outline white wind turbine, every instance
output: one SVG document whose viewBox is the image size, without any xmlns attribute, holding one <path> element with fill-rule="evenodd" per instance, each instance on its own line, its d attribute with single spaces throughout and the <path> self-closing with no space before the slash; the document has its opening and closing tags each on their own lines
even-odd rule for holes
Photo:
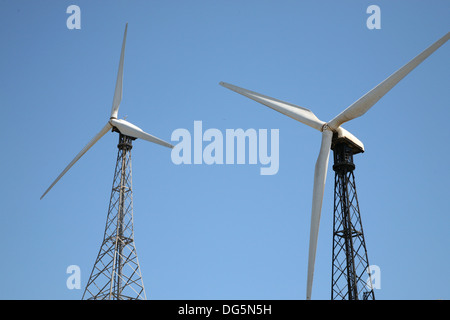
<svg viewBox="0 0 450 320">
<path fill-rule="evenodd" d="M 122 119 L 117 119 L 119 107 L 122 99 L 122 91 L 124 55 L 128 23 L 126 24 L 121 51 L 117 78 L 110 118 L 106 124 L 96 136 L 83 148 L 54 181 L 41 197 L 41 200 L 61 178 L 93 145 L 111 129 L 119 134 L 118 154 L 116 163 L 109 207 L 103 241 L 83 295 L 83 299 L 146 299 L 143 281 L 137 256 L 137 252 L 134 244 L 131 157 L 132 141 L 138 138 L 170 148 L 174 147 L 170 144 L 145 132 L 133 124 Z"/>
<path fill-rule="evenodd" d="M 450 32 L 449 32 L 390 76 L 359 99 L 330 121 L 326 122 L 320 120 L 308 109 L 285 102 L 248 90 L 223 82 L 219 84 L 225 87 L 271 108 L 296 120 L 322 132 L 322 140 L 319 155 L 315 167 L 311 219 L 307 280 L 306 298 L 311 299 L 315 259 L 316 253 L 320 218 L 330 150 L 333 136 L 335 133 L 337 138 L 343 138 L 348 140 L 364 151 L 364 146 L 360 141 L 341 126 L 343 123 L 359 117 L 366 113 L 370 108 L 410 72 L 441 46 L 450 38 Z"/>
<path fill-rule="evenodd" d="M 53 182 L 40 198 L 41 200 L 62 177 L 92 146 L 110 130 L 114 128 L 123 135 L 141 139 L 161 145 L 166 147 L 173 148 L 173 145 L 147 133 L 135 125 L 122 119 L 117 119 L 119 107 L 122 99 L 124 54 L 126 41 L 127 29 L 128 24 L 126 24 L 121 52 L 118 72 L 115 90 L 111 112 L 110 118 L 106 124 L 97 135 L 92 138 L 92 139 L 76 156 L 67 166 Z"/>
</svg>

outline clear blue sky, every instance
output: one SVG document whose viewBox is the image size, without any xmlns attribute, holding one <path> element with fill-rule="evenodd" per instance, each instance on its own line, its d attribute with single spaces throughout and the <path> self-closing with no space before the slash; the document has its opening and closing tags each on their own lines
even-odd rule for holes
<svg viewBox="0 0 450 320">
<path fill-rule="evenodd" d="M 313 172 L 321 141 L 319 132 L 218 85 L 221 80 L 311 109 L 321 119 L 326 122 L 450 30 L 450 1 L 251 1 L 67 1 L 0 1 L 0 89 L 2 120 L 1 224 L 3 244 L 0 268 L 0 299 L 80 299 L 84 290 L 68 290 L 66 284 L 68 265 L 80 265 L 82 289 L 86 284 L 102 240 L 117 150 L 117 134 L 109 133 L 74 166 L 42 201 L 38 198 L 78 151 L 96 134 L 109 118 L 125 22 L 129 23 L 125 61 L 123 99 L 118 115 L 168 142 L 174 129 L 185 128 L 193 132 L 194 120 L 202 120 L 204 129 L 280 129 L 279 172 L 272 176 L 259 175 L 260 164 L 226 165 L 174 165 L 168 149 L 138 139 L 133 146 L 133 171 L 135 239 L 148 299 L 305 299 Z M 381 289 L 375 291 L 377 299 L 450 299 L 449 209 L 450 171 L 448 167 L 450 131 L 446 122 L 450 117 L 450 46 L 448 42 L 418 67 L 362 117 L 344 125 L 365 144 L 366 153 L 355 156 L 357 187 L 370 263 L 381 269 Z M 334 170 L 329 166 L 322 214 L 312 299 L 330 299 L 333 190 Z M 68 30 L 66 8 L 73 3 L 81 8 L 81 30 Z M 368 30 L 366 8 L 374 3 L 381 8 L 381 30 Z"/>
</svg>

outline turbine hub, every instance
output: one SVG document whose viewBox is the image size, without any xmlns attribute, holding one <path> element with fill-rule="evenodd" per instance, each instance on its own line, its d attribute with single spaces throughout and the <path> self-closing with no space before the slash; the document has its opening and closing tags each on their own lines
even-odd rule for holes
<svg viewBox="0 0 450 320">
<path fill-rule="evenodd" d="M 323 132 L 327 130 L 333 131 L 333 132 L 335 131 L 331 129 L 331 126 L 330 128 L 326 122 L 325 125 L 324 123 L 321 129 L 321 132 Z"/>
</svg>

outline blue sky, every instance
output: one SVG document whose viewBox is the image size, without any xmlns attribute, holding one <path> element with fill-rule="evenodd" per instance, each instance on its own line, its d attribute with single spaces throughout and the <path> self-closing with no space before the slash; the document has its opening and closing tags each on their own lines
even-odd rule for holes
<svg viewBox="0 0 450 320">
<path fill-rule="evenodd" d="M 125 22 L 129 22 L 125 60 L 123 98 L 118 116 L 169 142 L 173 131 L 182 127 L 193 133 L 194 121 L 201 120 L 204 129 L 279 129 L 279 172 L 271 176 L 260 175 L 260 164 L 224 165 L 174 165 L 169 149 L 139 140 L 133 142 L 133 173 L 135 240 L 148 299 L 305 299 L 306 275 L 313 174 L 321 137 L 315 130 L 218 85 L 224 81 L 311 109 L 321 119 L 326 122 L 450 30 L 448 1 L 221 1 L 23 1 L 0 1 L 0 76 L 3 146 L 1 196 L 2 247 L 0 299 L 80 299 L 84 290 L 68 290 L 66 268 L 70 265 L 80 266 L 82 288 L 86 284 L 102 240 L 117 151 L 117 134 L 108 133 L 64 176 L 42 201 L 38 199 L 57 175 L 109 119 Z M 449 119 L 450 48 L 448 42 L 432 55 L 362 117 L 344 125 L 365 144 L 366 152 L 355 156 L 357 189 L 370 263 L 381 269 L 381 288 L 375 291 L 377 299 L 450 299 L 450 281 L 448 275 L 450 237 L 448 147 L 450 130 L 443 120 Z M 333 171 L 330 164 L 322 213 L 312 299 L 330 299 L 333 190 Z M 81 30 L 68 30 L 66 8 L 73 3 L 81 8 Z M 381 8 L 381 30 L 368 30 L 366 8 L 374 3 Z"/>
</svg>

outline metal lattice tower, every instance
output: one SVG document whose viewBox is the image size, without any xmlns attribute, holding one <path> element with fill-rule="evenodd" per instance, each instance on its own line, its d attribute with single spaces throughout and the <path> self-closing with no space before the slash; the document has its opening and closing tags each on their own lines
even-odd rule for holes
<svg viewBox="0 0 450 320">
<path fill-rule="evenodd" d="M 353 162 L 353 155 L 362 151 L 347 141 L 333 138 L 332 146 L 334 157 L 335 184 L 334 203 L 333 240 L 332 259 L 332 282 L 331 299 L 358 300 L 375 299 L 370 276 L 369 264 L 360 213 L 353 170 L 356 168 Z"/>
<path fill-rule="evenodd" d="M 82 299 L 105 300 L 123 300 L 146 299 L 144 287 L 136 250 L 134 243 L 132 181 L 131 158 L 132 141 L 134 138 L 119 133 L 118 153 L 110 201 L 103 241 L 85 290 Z"/>
</svg>

